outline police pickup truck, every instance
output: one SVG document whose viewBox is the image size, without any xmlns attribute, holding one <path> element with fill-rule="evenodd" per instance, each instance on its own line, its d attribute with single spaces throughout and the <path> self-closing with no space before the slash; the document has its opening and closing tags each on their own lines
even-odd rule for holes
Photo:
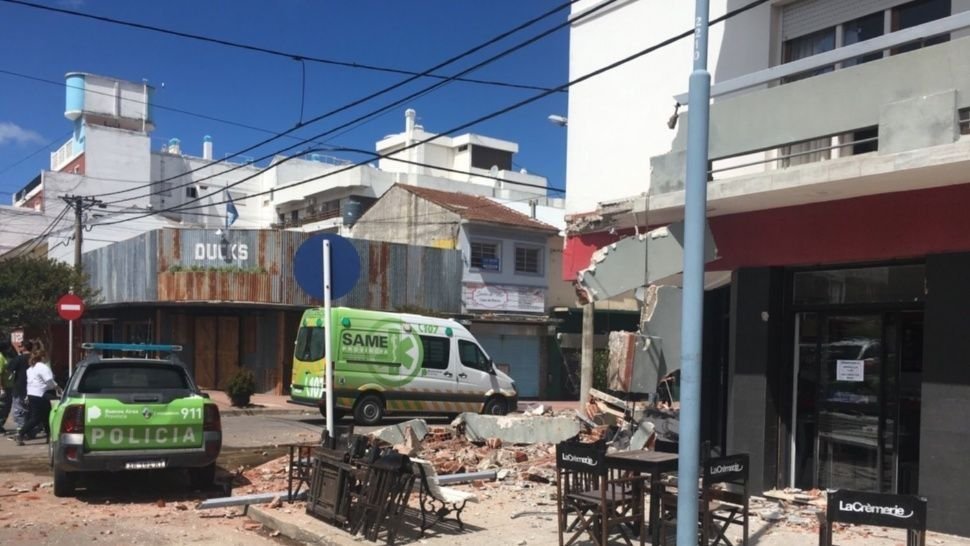
<svg viewBox="0 0 970 546">
<path fill-rule="evenodd" d="M 212 483 L 222 442 L 221 421 L 218 407 L 196 387 L 185 365 L 174 355 L 182 347 L 169 345 L 86 343 L 81 346 L 92 354 L 79 363 L 60 400 L 55 402 L 50 418 L 51 435 L 50 455 L 55 495 L 60 497 L 73 495 L 77 476 L 79 472 L 188 468 L 193 488 L 202 488 Z M 147 358 L 150 354 L 170 353 L 167 358 Z"/>
</svg>

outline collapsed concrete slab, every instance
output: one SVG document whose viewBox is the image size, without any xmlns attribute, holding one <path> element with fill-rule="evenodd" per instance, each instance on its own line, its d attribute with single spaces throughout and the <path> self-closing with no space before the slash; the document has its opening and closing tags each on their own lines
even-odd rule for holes
<svg viewBox="0 0 970 546">
<path fill-rule="evenodd" d="M 679 287 L 651 285 L 646 291 L 640 333 L 612 332 L 609 338 L 610 358 L 607 373 L 608 386 L 612 391 L 655 394 L 661 378 L 680 367 L 680 333 L 682 313 L 682 291 Z"/>
<path fill-rule="evenodd" d="M 421 419 L 414 419 L 369 432 L 368 436 L 379 439 L 391 445 L 404 444 L 407 439 L 413 440 L 415 438 L 420 441 L 424 439 L 428 432 L 428 426 L 425 420 Z M 411 430 L 411 434 L 405 434 L 408 426 Z"/>
<path fill-rule="evenodd" d="M 530 444 L 543 443 L 554 444 L 574 437 L 580 433 L 580 424 L 578 420 L 570 416 L 502 416 L 482 415 L 474 413 L 462 413 L 452 424 L 463 431 L 466 439 L 472 442 L 484 442 L 490 438 L 499 438 L 503 444 Z"/>
<path fill-rule="evenodd" d="M 593 254 L 590 266 L 577 274 L 578 286 L 585 293 L 587 301 L 598 301 L 611 298 L 630 290 L 645 286 L 682 272 L 684 232 L 683 221 L 636 236 L 627 237 L 598 250 Z M 705 264 L 717 259 L 717 252 L 712 233 L 708 226 L 705 230 Z"/>
</svg>

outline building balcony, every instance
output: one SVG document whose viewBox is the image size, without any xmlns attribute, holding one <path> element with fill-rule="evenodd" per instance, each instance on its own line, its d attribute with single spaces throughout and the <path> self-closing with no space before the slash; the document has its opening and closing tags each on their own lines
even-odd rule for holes
<svg viewBox="0 0 970 546">
<path fill-rule="evenodd" d="M 970 38 L 959 38 L 899 55 L 889 55 L 893 48 L 910 41 L 915 33 L 924 36 L 957 31 L 970 25 L 970 13 L 961 13 L 947 18 L 798 61 L 799 66 L 780 65 L 759 73 L 715 85 L 712 91 L 709 154 L 711 162 L 708 192 L 709 212 L 711 216 L 970 182 L 970 139 L 964 135 L 970 134 Z M 667 223 L 683 217 L 687 121 L 683 114 L 670 152 L 651 158 L 651 185 L 648 205 L 643 197 L 601 205 L 601 213 L 649 210 L 651 224 Z M 783 84 L 778 82 L 798 70 L 838 64 L 861 51 L 871 53 L 881 47 L 886 51 L 882 59 Z"/>
</svg>

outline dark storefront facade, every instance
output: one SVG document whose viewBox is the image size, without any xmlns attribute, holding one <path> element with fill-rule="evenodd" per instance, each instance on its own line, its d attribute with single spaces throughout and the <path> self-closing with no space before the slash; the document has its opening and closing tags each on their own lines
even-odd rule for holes
<svg viewBox="0 0 970 546">
<path fill-rule="evenodd" d="M 724 261 L 732 265 L 729 365 L 725 388 L 728 402 L 725 434 L 728 451 L 751 453 L 756 489 L 793 487 L 918 494 L 929 498 L 929 528 L 964 535 L 970 534 L 970 524 L 963 515 L 963 507 L 970 505 L 970 492 L 961 478 L 970 443 L 970 342 L 966 333 L 970 324 L 970 221 L 961 206 L 970 195 L 969 185 L 796 207 L 710 220 Z M 747 245 L 738 248 L 742 228 Z"/>
<path fill-rule="evenodd" d="M 731 271 L 731 285 L 706 292 L 702 389 L 702 439 L 730 453 L 750 453 L 753 490 L 789 487 L 830 489 L 843 488 L 890 493 L 915 493 L 928 498 L 929 529 L 970 536 L 970 522 L 963 513 L 970 500 L 964 468 L 970 448 L 970 227 L 970 183 L 710 217 L 709 222 L 720 258 L 708 265 L 708 271 Z M 613 241 L 600 231 L 568 242 L 566 264 L 588 264 L 591 251 Z"/>
<path fill-rule="evenodd" d="M 99 301 L 88 308 L 75 343 L 83 341 L 172 343 L 184 346 L 180 357 L 190 368 L 201 387 L 222 389 L 239 368 L 253 371 L 260 392 L 288 393 L 292 362 L 292 349 L 300 317 L 306 308 L 322 304 L 302 292 L 293 276 L 292 258 L 297 248 L 311 234 L 273 230 L 231 230 L 225 237 L 210 230 L 186 229 L 162 229 L 86 253 L 83 260 L 92 285 L 101 292 Z M 352 239 L 361 259 L 361 277 L 353 291 L 333 304 L 369 309 L 458 315 L 460 311 L 461 256 L 458 251 Z"/>
</svg>

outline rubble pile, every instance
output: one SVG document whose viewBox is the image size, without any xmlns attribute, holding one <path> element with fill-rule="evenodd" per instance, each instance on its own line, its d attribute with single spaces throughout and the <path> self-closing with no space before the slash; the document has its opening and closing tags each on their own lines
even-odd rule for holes
<svg viewBox="0 0 970 546">
<path fill-rule="evenodd" d="M 232 483 L 233 488 L 244 494 L 268 493 L 286 491 L 287 487 L 289 458 L 285 455 L 257 466 L 247 469 L 240 467 L 233 471 Z"/>
<path fill-rule="evenodd" d="M 455 430 L 447 427 L 432 427 L 420 448 L 419 456 L 430 461 L 439 475 L 455 474 L 493 470 L 503 470 L 499 474 L 499 479 L 514 478 L 545 483 L 553 481 L 555 473 L 555 446 L 547 443 L 523 444 L 508 444 L 496 437 L 487 438 L 484 442 L 472 442 L 462 435 L 457 434 Z"/>
</svg>

